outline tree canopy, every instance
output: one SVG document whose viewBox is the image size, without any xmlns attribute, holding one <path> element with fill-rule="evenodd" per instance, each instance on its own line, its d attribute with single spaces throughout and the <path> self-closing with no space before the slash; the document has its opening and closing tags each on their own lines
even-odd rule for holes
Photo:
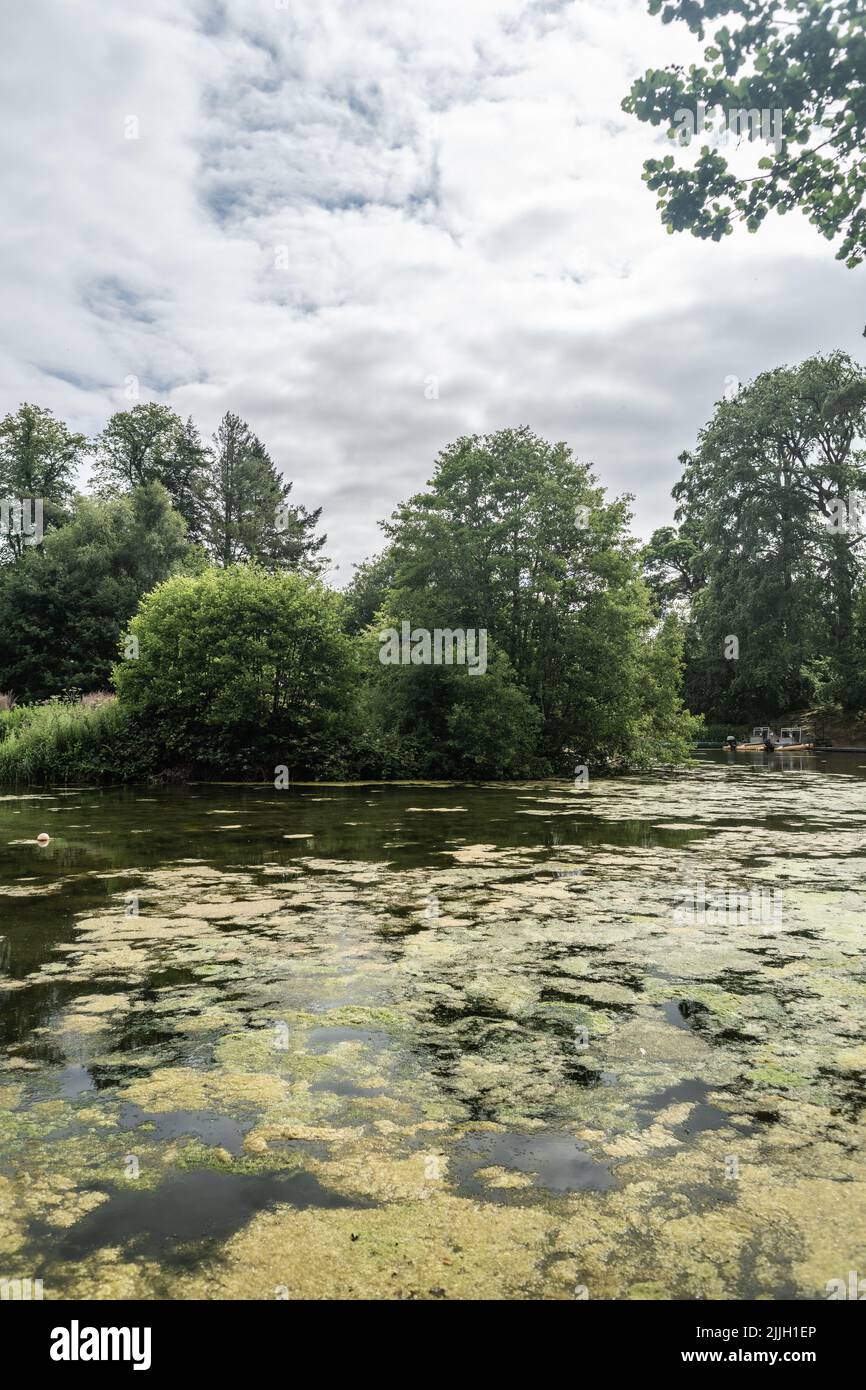
<svg viewBox="0 0 866 1390">
<path fill-rule="evenodd" d="M 7 570 L 0 585 L 0 668 L 4 689 L 20 701 L 45 699 L 68 691 L 89 692 L 107 688 L 120 637 L 144 593 L 183 562 L 188 553 L 183 524 L 160 483 L 152 483 L 106 502 L 81 497 L 76 499 L 69 524 L 47 533 L 41 546 L 26 549 L 18 562 Z"/>
<path fill-rule="evenodd" d="M 863 655 L 859 624 L 864 578 L 864 539 L 853 498 L 866 486 L 866 457 L 859 445 L 866 431 L 866 373 L 843 352 L 810 358 L 798 366 L 763 373 L 731 399 L 719 402 L 694 451 L 682 455 L 683 473 L 674 490 L 679 528 L 656 532 L 644 556 L 660 598 L 688 600 L 690 615 L 686 690 L 691 706 L 722 716 L 768 717 L 821 700 L 855 701 L 862 686 Z M 737 637 L 738 657 L 725 654 L 728 637 Z"/>
<path fill-rule="evenodd" d="M 24 402 L 15 413 L 8 414 L 0 423 L 0 498 L 35 501 L 39 498 L 43 507 L 43 530 L 49 530 L 64 520 L 72 493 L 77 466 L 87 446 L 86 436 L 73 432 L 49 410 Z M 0 536 L 0 561 L 19 558 L 25 549 L 22 537 L 8 534 Z"/>
<path fill-rule="evenodd" d="M 295 775 L 495 778 L 568 773 L 576 762 L 609 769 L 685 756 L 697 725 L 680 701 L 683 625 L 674 610 L 659 616 L 640 570 L 641 553 L 629 530 L 629 498 L 607 499 L 593 472 L 562 443 L 550 443 L 523 427 L 459 439 L 440 453 L 430 485 L 398 507 L 384 527 L 388 542 L 382 554 L 360 566 L 344 595 L 321 583 L 319 513 L 296 503 L 262 442 L 239 415 L 226 413 L 210 447 L 168 407 L 150 404 L 115 413 L 96 439 L 95 496 L 71 497 L 73 467 L 87 443 L 45 412 L 27 406 L 5 423 L 6 476 L 11 484 L 44 483 L 60 509 L 41 546 L 24 547 L 0 570 L 0 687 L 21 702 L 89 693 L 116 682 L 120 714 L 113 725 L 120 757 L 136 776 L 147 766 L 262 777 L 283 763 Z M 430 658 L 387 666 L 381 660 L 380 633 L 406 624 L 427 634 L 483 633 L 484 669 Z"/>
<path fill-rule="evenodd" d="M 628 532 L 628 498 L 608 502 L 588 466 L 577 461 L 564 443 L 549 444 L 524 427 L 459 439 L 440 454 L 430 488 L 403 503 L 386 526 L 394 580 L 385 607 L 390 618 L 434 627 L 487 629 L 493 646 L 505 659 L 497 667 L 498 679 L 514 681 L 537 713 L 536 759 L 541 766 L 561 767 L 572 757 L 581 762 L 659 757 L 661 745 L 676 740 L 676 724 L 687 738 L 690 728 L 676 700 L 658 726 L 664 729 L 656 742 L 643 721 L 646 666 L 653 648 L 651 602 L 640 575 L 638 551 Z"/>
<path fill-rule="evenodd" d="M 799 207 L 824 238 L 841 238 L 836 257 L 853 269 L 866 255 L 866 161 L 862 158 L 866 131 L 866 12 L 860 0 L 649 0 L 649 11 L 668 23 L 681 20 L 702 41 L 709 25 L 721 20 L 703 54 L 706 63 L 649 70 L 634 82 L 623 108 L 651 125 L 673 127 L 684 110 L 696 116 L 700 104 L 729 113 L 778 113 L 772 149 L 768 148 L 753 176 L 734 172 L 725 156 L 705 142 L 693 166 L 678 165 L 673 154 L 645 162 L 643 178 L 658 197 L 662 220 L 670 232 L 688 230 L 698 237 L 719 240 L 739 222 L 755 232 L 772 209 L 782 214 Z"/>
<path fill-rule="evenodd" d="M 206 483 L 207 455 L 191 419 L 186 424 L 168 407 L 153 402 L 137 405 L 129 410 L 114 413 L 95 441 L 96 459 L 94 474 L 97 485 L 108 495 L 117 495 L 157 481 L 165 488 L 174 506 L 183 518 L 191 541 L 201 541 L 206 511 Z"/>
<path fill-rule="evenodd" d="M 314 534 L 321 515 L 321 507 L 312 512 L 289 502 L 293 484 L 282 480 L 263 444 L 241 417 L 227 411 L 214 437 L 207 492 L 206 545 L 215 562 L 224 566 L 251 560 L 268 568 L 292 568 L 315 574 L 323 565 L 319 553 L 327 538 Z"/>
</svg>

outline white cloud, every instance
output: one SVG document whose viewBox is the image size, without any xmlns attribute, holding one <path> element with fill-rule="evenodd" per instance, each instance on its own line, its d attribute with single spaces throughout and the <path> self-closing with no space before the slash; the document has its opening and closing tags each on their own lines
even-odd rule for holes
<svg viewBox="0 0 866 1390">
<path fill-rule="evenodd" d="M 247 417 L 308 506 L 323 505 L 331 555 L 342 563 L 341 576 L 381 543 L 376 522 L 430 476 L 437 450 L 461 433 L 523 423 L 592 460 L 609 490 L 635 492 L 638 529 L 644 533 L 670 516 L 678 452 L 690 446 L 731 374 L 745 380 L 761 369 L 836 346 L 860 352 L 862 319 L 848 273 L 800 217 L 768 221 L 758 238 L 737 235 L 718 245 L 663 234 L 640 165 L 663 138 L 621 113 L 620 102 L 637 72 L 690 55 L 689 37 L 645 15 L 642 0 L 580 0 L 564 3 L 307 0 L 282 10 L 271 0 L 153 0 L 146 8 L 88 0 L 67 8 L 32 0 L 3 16 L 8 111 L 0 129 L 6 209 L 0 280 L 7 332 L 0 358 L 0 409 L 31 398 L 93 433 L 113 409 L 125 407 L 124 379 L 136 375 L 145 397 L 167 401 L 210 433 L 226 408 Z M 431 376 L 439 378 L 439 400 L 424 397 Z"/>
</svg>

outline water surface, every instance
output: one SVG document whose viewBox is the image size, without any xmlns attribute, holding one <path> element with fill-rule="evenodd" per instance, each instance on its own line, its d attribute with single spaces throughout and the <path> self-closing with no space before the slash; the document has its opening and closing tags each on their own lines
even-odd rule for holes
<svg viewBox="0 0 866 1390">
<path fill-rule="evenodd" d="M 864 871 L 866 784 L 858 758 L 711 754 L 678 774 L 570 784 L 233 786 L 127 791 L 75 789 L 0 798 L 0 1278 L 42 1278 L 46 1298 L 825 1298 L 827 1282 L 866 1268 Z"/>
</svg>

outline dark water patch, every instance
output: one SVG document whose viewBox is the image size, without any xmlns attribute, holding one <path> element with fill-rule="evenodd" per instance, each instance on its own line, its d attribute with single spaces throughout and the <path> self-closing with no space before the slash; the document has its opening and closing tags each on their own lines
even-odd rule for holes
<svg viewBox="0 0 866 1390">
<path fill-rule="evenodd" d="M 0 1047 L 10 1047 L 29 1037 L 40 1027 L 50 1026 L 52 1016 L 69 1005 L 70 1001 L 83 992 L 81 985 L 45 981 L 9 991 L 0 991 Z M 21 978 L 23 970 L 11 978 Z M 94 992 L 88 984 L 87 993 Z"/>
<path fill-rule="evenodd" d="M 630 1015 L 634 1013 L 635 1007 L 635 1001 L 619 1001 L 605 1000 L 601 1002 L 592 994 L 580 993 L 572 997 L 575 1001 L 603 1015 L 616 1014 L 623 1014 Z"/>
<path fill-rule="evenodd" d="M 434 1025 L 445 1028 L 449 1028 L 456 1024 L 480 1020 L 503 1023 L 510 1020 L 512 1016 L 492 1005 L 477 1002 L 460 1007 L 437 1004 L 430 1009 L 428 1016 Z"/>
<path fill-rule="evenodd" d="M 791 964 L 801 964 L 805 958 L 802 955 L 790 956 L 775 954 L 774 958 L 765 960 L 766 968 L 773 970 L 780 969 Z M 797 991 L 797 997 L 802 997 L 808 993 L 808 991 Z"/>
<path fill-rule="evenodd" d="M 431 929 L 431 924 L 408 918 L 402 921 L 389 921 L 377 923 L 374 928 L 375 933 L 383 942 L 401 940 L 415 936 Z M 399 959 L 399 956 L 394 956 L 394 959 Z"/>
<path fill-rule="evenodd" d="M 600 1085 L 604 1077 L 602 1072 L 575 1061 L 566 1061 L 562 1067 L 562 1075 L 565 1080 L 579 1086 L 588 1088 Z"/>
<path fill-rule="evenodd" d="M 617 984 L 637 994 L 643 993 L 645 989 L 645 980 L 643 974 L 637 974 L 615 960 L 599 967 L 594 977 L 597 982 Z"/>
<path fill-rule="evenodd" d="M 157 997 L 159 991 L 180 987 L 184 988 L 198 984 L 198 978 L 195 972 L 189 968 L 168 966 L 152 972 L 147 976 L 139 995 L 145 1002 L 154 1002 Z"/>
<path fill-rule="evenodd" d="M 660 1006 L 666 1022 L 675 1027 L 689 1031 L 693 1029 L 700 1032 L 701 1024 L 707 1021 L 710 1014 L 709 1008 L 701 1002 L 687 999 L 683 999 L 666 1001 Z"/>
<path fill-rule="evenodd" d="M 126 1103 L 121 1108 L 118 1123 L 121 1130 L 134 1130 L 144 1124 L 152 1128 L 148 1132 L 159 1140 L 172 1140 L 182 1137 L 195 1137 L 209 1146 L 221 1147 L 233 1154 L 240 1152 L 245 1134 L 256 1125 L 256 1117 L 251 1115 L 243 1119 L 225 1116 L 213 1111 L 179 1110 L 164 1112 L 148 1112 L 136 1104 Z"/>
<path fill-rule="evenodd" d="M 457 1188 L 461 1194 L 493 1201 L 510 1201 L 524 1189 L 493 1189 L 475 1176 L 480 1169 L 498 1167 L 538 1178 L 536 1186 L 555 1193 L 579 1191 L 606 1191 L 616 1183 L 610 1167 L 593 1159 L 573 1136 L 562 1131 L 537 1131 L 530 1135 L 513 1132 L 468 1134 L 455 1145 L 450 1170 Z"/>
<path fill-rule="evenodd" d="M 834 1098 L 830 1108 L 831 1114 L 840 1114 L 850 1121 L 857 1123 L 866 1109 L 866 1078 L 861 1074 L 850 1072 L 841 1073 L 837 1070 L 826 1067 L 818 1067 L 818 1076 L 828 1082 L 832 1089 Z"/>
<path fill-rule="evenodd" d="M 176 1030 L 167 1025 L 163 1018 L 148 1011 L 144 1011 L 125 1017 L 117 1026 L 109 1028 L 110 1050 L 119 1053 L 130 1053 L 164 1049 L 168 1045 L 178 1043 L 178 1035 Z M 177 1060 L 179 1049 L 172 1060 Z"/>
<path fill-rule="evenodd" d="M 57 1078 L 59 1093 L 63 1098 L 74 1099 L 81 1095 L 95 1090 L 96 1086 L 90 1071 L 86 1066 L 79 1064 L 69 1064 L 60 1071 Z"/>
<path fill-rule="evenodd" d="M 539 996 L 540 1002 L 552 1002 L 573 1003 L 577 1001 L 578 997 L 577 992 L 577 981 L 573 981 L 574 985 L 574 989 L 563 989 L 552 986 L 547 986 L 542 989 Z M 564 973 L 560 978 L 567 978 Z"/>
<path fill-rule="evenodd" d="M 692 1108 L 685 1121 L 672 1127 L 672 1133 L 681 1138 L 693 1137 L 699 1133 L 731 1127 L 744 1136 L 754 1133 L 755 1125 L 735 1123 L 728 1113 L 706 1099 L 711 1089 L 718 1089 L 696 1078 L 690 1078 L 646 1097 L 638 1107 L 641 1117 L 641 1128 L 647 1128 L 653 1123 L 659 1114 L 670 1106 L 688 1102 L 692 1103 Z"/>
<path fill-rule="evenodd" d="M 746 971 L 724 970 L 709 982 L 722 989 L 727 993 L 735 995 L 754 995 L 766 993 L 766 982 L 758 971 Z"/>
<path fill-rule="evenodd" d="M 131 1052 L 110 1060 L 91 1062 L 88 1067 L 95 1091 L 99 1093 L 114 1091 L 143 1075 L 150 1076 L 154 1069 L 154 1059 L 152 1054 L 145 1052 L 138 1054 Z M 177 1060 L 172 1056 L 171 1062 Z"/>
<path fill-rule="evenodd" d="M 317 1055 L 329 1051 L 335 1046 L 343 1042 L 360 1042 L 379 1051 L 389 1045 L 391 1040 L 388 1034 L 384 1031 L 346 1025 L 311 1028 L 306 1036 L 305 1046 L 308 1051 Z"/>
<path fill-rule="evenodd" d="M 729 1179 L 718 1185 L 703 1183 L 685 1184 L 680 1190 L 689 1201 L 692 1211 L 697 1215 L 702 1215 L 726 1206 L 737 1205 L 737 1180 Z"/>
<path fill-rule="evenodd" d="M 226 1241 L 260 1212 L 284 1204 L 300 1209 L 368 1208 L 377 1204 L 364 1200 L 351 1200 L 324 1187 L 314 1175 L 302 1170 L 287 1174 L 233 1174 L 201 1169 L 172 1175 L 152 1190 L 109 1189 L 109 1198 L 61 1236 L 36 1229 L 40 1223 L 33 1223 L 32 1235 L 48 1243 L 58 1261 L 79 1260 L 106 1246 L 122 1245 L 137 1256 L 158 1258 L 168 1263 L 194 1265 L 203 1255 L 203 1248 Z"/>
<path fill-rule="evenodd" d="M 760 1033 L 749 1033 L 733 1027 L 725 1027 L 714 1034 L 715 1041 L 741 1046 L 751 1046 L 764 1035 Z"/>
<path fill-rule="evenodd" d="M 580 1020 L 571 1013 L 555 1012 L 557 1004 L 552 1004 L 549 1013 L 542 1008 L 534 1010 L 522 1020 L 533 1033 L 560 1039 L 568 1039 L 572 1046 L 575 1035 L 575 1027 L 580 1025 Z M 595 1003 L 591 1006 L 600 1014 L 604 1014 L 604 1010 Z M 575 999 L 569 998 L 569 1003 L 577 1003 Z"/>
</svg>

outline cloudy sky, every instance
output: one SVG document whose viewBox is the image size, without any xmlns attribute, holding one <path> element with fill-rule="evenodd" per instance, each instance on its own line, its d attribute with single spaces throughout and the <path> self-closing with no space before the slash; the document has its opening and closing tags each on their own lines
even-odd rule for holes
<svg viewBox="0 0 866 1390">
<path fill-rule="evenodd" d="M 138 379 L 141 399 L 167 402 L 210 434 L 227 408 L 248 419 L 307 506 L 323 506 L 336 583 L 348 580 L 353 563 L 382 546 L 377 522 L 429 478 L 437 451 L 460 434 L 524 423 L 551 440 L 565 439 L 613 493 L 632 492 L 639 535 L 669 519 L 678 459 L 730 381 L 837 346 L 863 358 L 865 310 L 860 273 L 847 271 L 801 216 L 768 220 L 759 236 L 736 234 L 719 245 L 665 234 L 640 176 L 643 159 L 671 146 L 619 108 L 634 75 L 694 55 L 689 36 L 646 15 L 642 0 L 145 0 L 19 0 L 2 8 L 5 117 L 0 126 L 4 205 L 0 283 L 4 330 L 0 353 L 0 411 L 27 399 L 51 407 L 77 429 L 94 434 L 113 410 L 128 407 L 129 377 Z"/>
</svg>

